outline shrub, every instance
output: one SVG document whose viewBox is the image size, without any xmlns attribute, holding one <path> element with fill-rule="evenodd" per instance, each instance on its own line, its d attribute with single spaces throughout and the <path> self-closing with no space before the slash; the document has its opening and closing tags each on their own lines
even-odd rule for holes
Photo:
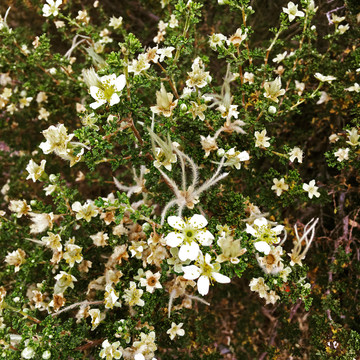
<svg viewBox="0 0 360 360">
<path fill-rule="evenodd" d="M 76 0 L 24 1 L 0 6 L 0 71 L 1 182 L 0 247 L 0 329 L 2 358 L 11 359 L 210 359 L 357 359 L 360 352 L 358 289 L 359 284 L 359 106 L 359 10 L 356 2 L 326 1 L 275 2 L 242 0 L 172 1 L 124 1 L 119 9 L 107 1 L 84 5 Z"/>
</svg>

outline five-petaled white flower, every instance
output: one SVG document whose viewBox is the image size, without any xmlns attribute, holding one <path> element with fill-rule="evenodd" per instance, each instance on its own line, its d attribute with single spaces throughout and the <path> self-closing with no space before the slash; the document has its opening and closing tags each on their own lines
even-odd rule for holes
<svg viewBox="0 0 360 360">
<path fill-rule="evenodd" d="M 89 105 L 91 108 L 96 109 L 105 103 L 109 103 L 110 107 L 120 102 L 120 98 L 118 94 L 124 88 L 126 84 L 126 80 L 125 75 L 121 75 L 117 77 L 114 73 L 110 75 L 106 75 L 99 78 L 99 82 L 95 85 L 90 86 L 90 94 L 96 101 Z"/>
<path fill-rule="evenodd" d="M 278 63 L 282 62 L 286 57 L 287 53 L 287 51 L 283 52 L 285 53 L 277 54 L 276 56 L 273 60 L 273 62 Z"/>
<path fill-rule="evenodd" d="M 360 136 L 358 133 L 357 127 L 356 129 L 355 127 L 350 130 L 346 130 L 348 134 L 348 141 L 346 141 L 346 143 L 352 146 L 355 146 L 360 145 L 360 144 L 359 140 Z"/>
<path fill-rule="evenodd" d="M 199 243 L 204 246 L 211 246 L 214 237 L 208 230 L 204 229 L 208 222 L 203 215 L 194 215 L 189 219 L 184 220 L 177 216 L 169 216 L 167 220 L 169 225 L 178 231 L 167 234 L 165 240 L 167 245 L 171 247 L 176 247 L 181 246 L 178 255 L 181 261 L 186 261 L 187 259 L 192 260 L 196 260 L 200 252 Z"/>
<path fill-rule="evenodd" d="M 283 6 L 283 12 L 287 14 L 288 14 L 289 20 L 291 22 L 297 17 L 304 17 L 304 15 L 305 15 L 303 11 L 299 11 L 298 9 L 298 5 L 295 5 L 292 1 L 287 4 L 287 8 L 284 8 Z"/>
<path fill-rule="evenodd" d="M 266 136 L 267 132 L 265 128 L 264 130 L 260 131 L 262 132 L 255 131 L 255 135 L 254 133 L 256 139 L 255 143 L 255 147 L 263 147 L 265 148 L 270 146 L 270 143 L 267 141 L 270 140 L 270 139 L 271 138 Z"/>
<path fill-rule="evenodd" d="M 307 191 L 308 193 L 309 198 L 312 199 L 313 195 L 314 196 L 318 198 L 320 195 L 321 194 L 317 191 L 318 187 L 316 186 L 315 185 L 315 180 L 311 180 L 309 183 L 309 184 L 304 183 L 303 186 L 303 190 Z"/>
<path fill-rule="evenodd" d="M 279 181 L 277 178 L 274 178 L 273 181 L 274 185 L 270 189 L 275 191 L 277 196 L 281 196 L 281 195 L 283 191 L 287 191 L 289 188 L 289 186 L 285 183 L 285 179 L 283 178 L 282 177 Z"/>
<path fill-rule="evenodd" d="M 58 155 L 67 155 L 67 148 L 68 144 L 74 136 L 74 134 L 67 134 L 67 129 L 63 124 L 59 124 L 56 126 L 52 125 L 47 129 L 42 132 L 47 142 L 42 142 L 39 146 L 45 154 L 50 154 L 48 153 L 54 152 Z"/>
<path fill-rule="evenodd" d="M 354 83 L 354 85 L 344 89 L 346 90 L 346 91 L 359 93 L 360 91 L 360 85 L 358 83 Z"/>
<path fill-rule="evenodd" d="M 276 79 L 270 82 L 265 82 L 264 84 L 264 88 L 265 92 L 264 97 L 265 97 L 277 103 L 279 102 L 278 97 L 284 95 L 286 91 L 280 87 L 282 86 L 280 77 L 279 75 Z"/>
<path fill-rule="evenodd" d="M 328 82 L 330 83 L 338 78 L 335 77 L 330 75 L 329 76 L 321 75 L 323 74 L 316 72 L 318 73 L 314 73 L 316 74 L 314 75 L 316 79 L 322 82 Z"/>
<path fill-rule="evenodd" d="M 216 262 L 211 265 L 211 256 L 209 253 L 205 253 L 205 258 L 201 252 L 197 260 L 198 267 L 195 265 L 183 266 L 184 273 L 183 277 L 188 280 L 193 280 L 198 279 L 197 283 L 198 291 L 202 296 L 208 294 L 210 284 L 210 280 L 214 280 L 220 283 L 230 283 L 230 278 L 220 273 L 219 272 L 221 265 Z"/>
<path fill-rule="evenodd" d="M 74 276 L 63 271 L 60 271 L 60 273 L 54 277 L 57 281 L 54 287 L 54 292 L 55 296 L 57 294 L 64 293 L 67 288 L 69 287 L 74 288 L 74 284 L 77 280 Z"/>
<path fill-rule="evenodd" d="M 333 154 L 337 157 L 337 161 L 341 162 L 349 159 L 349 148 L 340 148 Z"/>
<path fill-rule="evenodd" d="M 61 4 L 62 4 L 62 0 L 55 0 L 57 1 L 51 0 L 46 0 L 47 4 L 44 5 L 42 10 L 43 12 L 43 16 L 45 17 L 49 17 L 50 15 L 57 16 L 59 13 L 58 9 Z"/>
<path fill-rule="evenodd" d="M 185 332 L 183 328 L 182 330 L 183 323 L 179 323 L 178 325 L 175 323 L 173 321 L 171 327 L 168 331 L 167 329 L 167 334 L 169 334 L 171 340 L 173 340 L 176 336 L 176 335 L 180 336 L 184 336 Z"/>
<path fill-rule="evenodd" d="M 38 164 L 37 164 L 31 159 L 28 164 L 26 168 L 29 174 L 25 180 L 32 179 L 34 183 L 35 182 L 43 175 L 45 168 L 46 160 L 42 160 L 39 166 Z"/>
<path fill-rule="evenodd" d="M 294 147 L 289 153 L 289 158 L 291 162 L 294 162 L 296 158 L 300 164 L 301 162 L 302 164 L 303 155 L 303 151 L 298 147 Z"/>
<path fill-rule="evenodd" d="M 211 35 L 209 41 L 210 46 L 214 51 L 217 47 L 218 46 L 223 46 L 223 42 L 227 39 L 226 36 L 220 33 L 216 33 Z"/>
<path fill-rule="evenodd" d="M 265 217 L 255 219 L 253 225 L 246 224 L 246 232 L 252 234 L 256 239 L 254 246 L 258 252 L 262 252 L 267 256 L 270 252 L 271 248 L 270 245 L 277 244 L 280 242 L 280 238 L 278 237 L 284 229 L 284 226 L 280 225 L 276 225 L 275 227 L 271 227 L 271 225 L 266 219 Z"/>
<path fill-rule="evenodd" d="M 120 342 L 118 341 L 111 344 L 110 344 L 108 340 L 105 340 L 102 344 L 103 349 L 101 350 L 99 355 L 100 355 L 101 358 L 106 358 L 106 360 L 119 359 L 120 359 L 122 355 L 122 351 L 119 349 L 120 345 Z"/>
</svg>

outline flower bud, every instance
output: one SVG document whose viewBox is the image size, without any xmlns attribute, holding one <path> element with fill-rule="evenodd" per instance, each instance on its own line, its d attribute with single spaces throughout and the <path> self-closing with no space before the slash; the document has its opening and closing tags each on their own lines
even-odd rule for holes
<svg viewBox="0 0 360 360">
<path fill-rule="evenodd" d="M 277 111 L 276 107 L 275 106 L 271 106 L 268 108 L 268 112 L 271 114 L 275 114 Z"/>
<path fill-rule="evenodd" d="M 187 111 L 187 105 L 183 103 L 183 104 L 180 105 L 180 110 L 184 112 Z"/>
</svg>

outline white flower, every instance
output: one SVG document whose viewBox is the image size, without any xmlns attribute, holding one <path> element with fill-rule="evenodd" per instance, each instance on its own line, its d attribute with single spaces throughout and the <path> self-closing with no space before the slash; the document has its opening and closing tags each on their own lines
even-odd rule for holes
<svg viewBox="0 0 360 360">
<path fill-rule="evenodd" d="M 28 215 L 28 213 L 32 210 L 30 205 L 27 204 L 26 200 L 12 200 L 10 201 L 9 210 L 18 214 L 15 215 L 17 216 L 15 217 L 20 218 L 24 215 Z"/>
<path fill-rule="evenodd" d="M 34 183 L 35 182 L 43 175 L 45 168 L 46 160 L 42 160 L 40 164 L 41 165 L 38 165 L 31 159 L 28 164 L 26 168 L 29 174 L 26 179 L 32 179 Z"/>
<path fill-rule="evenodd" d="M 64 293 L 67 288 L 69 287 L 74 288 L 74 284 L 77 280 L 74 276 L 63 271 L 60 271 L 60 273 L 54 277 L 57 281 L 54 287 L 54 292 L 55 296 L 57 294 Z"/>
<path fill-rule="evenodd" d="M 108 245 L 108 243 L 107 241 L 109 238 L 108 234 L 102 231 L 100 232 L 99 232 L 94 235 L 90 235 L 91 240 L 92 239 L 95 246 L 99 246 L 103 247 Z"/>
<path fill-rule="evenodd" d="M 226 36 L 220 33 L 216 34 L 216 33 L 211 35 L 209 40 L 210 46 L 214 51 L 217 47 L 218 46 L 223 46 L 223 42 L 227 39 Z"/>
<path fill-rule="evenodd" d="M 57 16 L 59 13 L 58 9 L 61 4 L 62 4 L 62 0 L 55 0 L 57 1 L 51 0 L 46 0 L 47 4 L 44 5 L 42 10 L 43 12 L 43 16 L 45 17 L 49 17 L 50 15 Z"/>
<path fill-rule="evenodd" d="M 273 181 L 274 185 L 270 189 L 275 191 L 277 196 L 281 196 L 281 195 L 283 191 L 287 191 L 289 188 L 289 187 L 286 183 L 285 185 L 285 180 L 286 179 L 282 178 L 279 180 L 276 178 L 274 178 Z"/>
<path fill-rule="evenodd" d="M 316 186 L 315 185 L 315 180 L 311 180 L 309 183 L 309 184 L 304 183 L 303 186 L 303 190 L 307 191 L 308 193 L 309 198 L 312 199 L 313 195 L 314 196 L 318 198 L 320 195 L 321 194 L 317 191 L 318 187 Z"/>
<path fill-rule="evenodd" d="M 301 96 L 305 88 L 305 83 L 297 81 L 296 79 L 295 82 L 295 87 L 297 91 L 298 89 L 297 93 L 300 97 Z"/>
<path fill-rule="evenodd" d="M 289 158 L 291 162 L 294 162 L 296 158 L 300 164 L 301 162 L 302 164 L 303 155 L 303 151 L 298 147 L 294 147 L 289 153 Z"/>
<path fill-rule="evenodd" d="M 170 28 L 174 28 L 178 26 L 179 25 L 179 21 L 177 20 L 175 15 L 173 13 L 170 17 L 169 26 Z"/>
<path fill-rule="evenodd" d="M 127 304 L 130 306 L 134 306 L 136 305 L 140 306 L 144 306 L 145 304 L 144 300 L 141 299 L 142 293 L 143 295 L 143 290 L 139 289 L 136 288 L 136 283 L 132 281 L 131 280 L 129 289 L 125 289 L 124 291 L 124 295 L 122 296 Z"/>
<path fill-rule="evenodd" d="M 230 45 L 231 43 L 235 46 L 238 47 L 247 37 L 247 29 L 245 29 L 244 33 L 243 33 L 241 28 L 238 28 L 235 33 L 235 34 L 230 37 L 227 41 L 227 44 Z"/>
<path fill-rule="evenodd" d="M 42 142 L 39 146 L 45 154 L 50 154 L 48 153 L 54 152 L 58 155 L 67 155 L 67 146 L 70 141 L 74 136 L 74 134 L 67 134 L 67 129 L 63 124 L 59 124 L 56 126 L 52 125 L 47 129 L 42 132 L 47 142 Z"/>
<path fill-rule="evenodd" d="M 72 238 L 66 243 L 64 255 L 63 256 L 64 260 L 68 263 L 70 267 L 74 267 L 75 262 L 80 263 L 82 262 L 83 258 L 81 253 L 83 248 L 79 246 L 74 244 L 75 239 L 73 238 Z"/>
<path fill-rule="evenodd" d="M 250 84 L 254 83 L 254 75 L 253 73 L 245 72 L 243 76 L 244 83 L 248 83 L 247 82 Z"/>
<path fill-rule="evenodd" d="M 204 136 L 200 135 L 201 139 L 200 144 L 201 142 L 202 147 L 205 152 L 205 156 L 203 157 L 207 158 L 210 154 L 211 151 L 214 151 L 218 149 L 217 143 L 215 138 L 209 135 L 205 138 Z"/>
<path fill-rule="evenodd" d="M 49 350 L 45 350 L 47 351 L 44 351 L 42 355 L 42 359 L 47 360 L 51 358 L 51 352 Z"/>
<path fill-rule="evenodd" d="M 347 130 L 348 134 L 348 138 L 349 140 L 345 142 L 352 146 L 355 146 L 360 145 L 360 144 L 359 140 L 360 136 L 358 133 L 357 127 L 356 129 L 355 127 L 350 130 Z"/>
<path fill-rule="evenodd" d="M 97 216 L 99 212 L 92 201 L 89 200 L 83 204 L 85 205 L 81 205 L 80 201 L 79 203 L 78 201 L 72 204 L 72 210 L 76 212 L 76 218 L 77 220 L 84 219 L 88 222 L 90 222 L 91 218 Z"/>
<path fill-rule="evenodd" d="M 28 346 L 26 347 L 25 347 L 23 351 L 21 353 L 21 357 L 25 359 L 31 359 L 33 358 L 35 354 L 35 350 L 32 347 Z"/>
<path fill-rule="evenodd" d="M 197 283 L 198 291 L 202 296 L 208 294 L 210 284 L 210 280 L 214 280 L 220 283 L 229 283 L 231 279 L 224 275 L 219 273 L 221 265 L 216 262 L 211 265 L 211 258 L 210 254 L 206 253 L 205 257 L 200 253 L 197 261 L 198 265 L 183 266 L 184 275 L 183 276 L 185 279 L 190 280 L 198 279 Z"/>
<path fill-rule="evenodd" d="M 203 121 L 205 120 L 205 116 L 204 111 L 208 110 L 207 109 L 207 106 L 204 104 L 198 104 L 198 103 L 194 101 L 190 101 L 191 105 L 192 105 L 189 111 L 189 113 L 191 113 L 194 120 L 196 117 L 200 117 L 198 118 Z"/>
<path fill-rule="evenodd" d="M 279 54 L 273 59 L 273 62 L 278 63 L 282 62 L 286 57 L 287 53 L 287 51 L 283 52 L 285 53 Z"/>
<path fill-rule="evenodd" d="M 38 119 L 40 120 L 44 119 L 46 121 L 50 115 L 50 114 L 45 108 L 41 107 L 39 110 L 39 112 Z"/>
<path fill-rule="evenodd" d="M 350 29 L 350 28 L 349 24 L 345 24 L 347 25 L 339 25 L 336 31 L 336 33 L 340 34 L 341 35 L 345 33 L 346 31 Z"/>
<path fill-rule="evenodd" d="M 4 261 L 10 265 L 16 266 L 15 267 L 14 272 L 18 272 L 20 270 L 20 266 L 26 262 L 25 258 L 26 254 L 23 250 L 19 248 L 16 251 L 10 252 L 6 256 Z"/>
<path fill-rule="evenodd" d="M 323 103 L 325 103 L 325 104 L 329 101 L 330 101 L 331 98 L 330 97 L 325 91 L 321 91 L 321 95 L 319 99 L 316 104 L 319 105 Z"/>
<path fill-rule="evenodd" d="M 60 252 L 62 249 L 61 238 L 59 234 L 55 234 L 51 232 L 48 232 L 47 235 L 48 235 L 47 237 L 43 236 L 41 239 L 42 242 L 45 243 L 46 246 L 55 251 L 56 251 Z"/>
<path fill-rule="evenodd" d="M 331 134 L 329 137 L 330 144 L 331 143 L 335 143 L 339 140 L 339 136 L 336 134 Z"/>
<path fill-rule="evenodd" d="M 111 284 L 107 284 L 105 288 L 105 293 L 104 298 L 105 308 L 110 309 L 111 309 L 115 306 L 118 307 L 122 305 L 117 301 L 119 298 L 118 294 L 114 289 Z"/>
<path fill-rule="evenodd" d="M 360 85 L 358 83 L 354 83 L 354 85 L 344 89 L 346 90 L 346 91 L 359 93 L 360 89 Z"/>
<path fill-rule="evenodd" d="M 168 47 L 164 48 L 161 48 L 156 51 L 157 54 L 161 56 L 160 57 L 159 61 L 162 62 L 164 61 L 165 57 L 172 58 L 172 52 L 176 49 L 173 47 Z"/>
<path fill-rule="evenodd" d="M 260 297 L 261 298 L 262 298 L 266 297 L 268 289 L 269 291 L 270 289 L 264 282 L 264 278 L 260 277 L 261 278 L 253 278 L 250 282 L 249 286 L 251 291 L 258 292 Z"/>
<path fill-rule="evenodd" d="M 50 195 L 57 189 L 57 185 L 50 185 L 52 184 L 49 185 L 45 187 L 44 188 L 45 194 L 46 196 Z"/>
<path fill-rule="evenodd" d="M 231 148 L 226 152 L 224 154 L 226 161 L 223 166 L 229 166 L 234 167 L 239 170 L 241 167 L 241 162 L 247 161 L 250 159 L 249 154 L 247 151 L 236 151 L 235 148 Z"/>
<path fill-rule="evenodd" d="M 183 323 L 179 323 L 178 325 L 175 323 L 173 321 L 171 327 L 168 331 L 167 329 L 167 334 L 169 334 L 171 340 L 173 340 L 176 336 L 176 335 L 180 336 L 184 336 L 185 332 L 183 328 L 182 330 Z"/>
<path fill-rule="evenodd" d="M 255 131 L 255 135 L 254 133 L 256 139 L 255 143 L 255 147 L 263 147 L 265 148 L 270 146 L 270 143 L 267 141 L 270 140 L 270 139 L 271 138 L 266 136 L 267 132 L 265 128 L 264 130 L 260 131 L 262 132 Z"/>
<path fill-rule="evenodd" d="M 177 230 L 176 232 L 172 232 L 167 235 L 165 239 L 166 244 L 171 247 L 179 247 L 180 245 L 179 256 L 180 260 L 184 261 L 188 260 L 194 260 L 198 257 L 200 250 L 198 243 L 204 246 L 211 246 L 214 237 L 208 230 L 204 229 L 208 222 L 203 215 L 193 215 L 190 219 L 184 220 L 177 216 L 169 216 L 167 220 L 170 226 Z"/>
<path fill-rule="evenodd" d="M 338 24 L 346 19 L 344 18 L 346 17 L 340 17 L 333 13 L 332 12 L 332 17 L 331 19 L 334 24 Z"/>
<path fill-rule="evenodd" d="M 337 157 L 337 161 L 341 162 L 349 159 L 349 148 L 341 148 L 333 154 Z"/>
<path fill-rule="evenodd" d="M 119 341 L 115 342 L 112 344 L 110 344 L 108 340 L 105 340 L 102 344 L 103 349 L 101 350 L 99 355 L 100 355 L 101 358 L 106 358 L 106 360 L 119 359 L 120 359 L 122 355 L 122 351 L 119 349 L 120 345 L 120 343 Z"/>
<path fill-rule="evenodd" d="M 304 17 L 304 15 L 305 15 L 303 11 L 299 11 L 298 9 L 298 5 L 296 5 L 292 2 L 290 2 L 287 4 L 287 8 L 284 8 L 283 6 L 283 12 L 287 14 L 288 14 L 289 20 L 291 22 L 297 17 Z"/>
<path fill-rule="evenodd" d="M 335 77 L 330 75 L 328 76 L 323 75 L 320 73 L 315 73 L 315 78 L 322 82 L 328 82 L 330 83 L 338 78 Z"/>
<path fill-rule="evenodd" d="M 283 255 L 283 249 L 281 246 L 273 247 L 273 245 L 269 253 L 269 254 L 263 257 L 257 257 L 257 260 L 260 266 L 265 273 L 275 275 L 282 271 L 284 267 L 284 265 L 281 260 L 281 256 Z"/>
<path fill-rule="evenodd" d="M 120 102 L 120 99 L 118 93 L 125 87 L 126 83 L 125 75 L 121 75 L 117 77 L 114 73 L 110 75 L 106 75 L 101 77 L 97 85 L 90 86 L 90 95 L 97 101 L 89 105 L 91 108 L 96 109 L 105 103 L 109 103 L 110 107 Z"/>
<path fill-rule="evenodd" d="M 264 84 L 264 88 L 265 92 L 264 97 L 265 97 L 277 103 L 279 102 L 278 97 L 284 95 L 285 93 L 285 89 L 281 89 L 282 84 L 281 83 L 281 79 L 279 75 L 276 79 L 271 82 L 265 82 Z"/>
<path fill-rule="evenodd" d="M 256 239 L 254 246 L 258 252 L 262 252 L 266 255 L 268 255 L 271 249 L 270 245 L 274 244 L 278 244 L 280 242 L 280 238 L 278 237 L 284 229 L 284 226 L 280 225 L 274 226 L 276 227 L 271 227 L 271 224 L 263 217 L 254 220 L 253 226 L 246 224 L 246 232 L 252 234 Z"/>
<path fill-rule="evenodd" d="M 100 312 L 100 310 L 98 309 L 91 309 L 90 311 L 89 309 L 89 314 L 91 317 L 92 331 L 96 329 L 99 325 L 102 320 L 104 320 L 105 316 L 105 314 Z"/>
<path fill-rule="evenodd" d="M 112 28 L 117 29 L 121 27 L 123 19 L 121 16 L 118 18 L 117 18 L 114 16 L 112 16 L 110 20 L 109 26 L 114 27 Z"/>
<path fill-rule="evenodd" d="M 151 106 L 151 111 L 155 114 L 161 114 L 166 117 L 170 117 L 172 114 L 173 109 L 175 108 L 178 102 L 178 100 L 173 101 L 173 94 L 169 93 L 168 94 L 162 82 L 161 85 L 161 90 L 156 92 L 156 97 L 157 103 L 155 106 Z"/>
<path fill-rule="evenodd" d="M 205 72 L 205 66 L 200 58 L 199 57 L 194 60 L 194 61 L 192 65 L 192 72 L 188 72 L 189 78 L 186 82 L 186 85 L 191 88 L 195 87 L 200 88 L 204 87 L 211 81 L 211 77 L 209 72 Z"/>
<path fill-rule="evenodd" d="M 30 233 L 36 233 L 34 234 L 40 233 L 44 231 L 48 228 L 52 229 L 53 225 L 53 220 L 54 222 L 55 217 L 53 213 L 39 213 L 41 214 L 30 212 L 29 214 L 31 218 L 32 223 L 30 227 Z"/>
<path fill-rule="evenodd" d="M 150 68 L 150 61 L 148 57 L 148 54 L 140 54 L 139 53 L 137 61 L 136 59 L 133 59 L 132 64 L 128 66 L 128 71 L 134 73 L 134 75 L 138 75 L 142 73 L 144 71 Z"/>
<path fill-rule="evenodd" d="M 160 272 L 153 274 L 152 271 L 148 270 L 145 272 L 146 278 L 140 278 L 140 285 L 144 287 L 145 285 L 147 291 L 151 293 L 156 289 L 159 289 L 163 287 L 159 281 L 159 280 L 161 276 Z"/>
</svg>

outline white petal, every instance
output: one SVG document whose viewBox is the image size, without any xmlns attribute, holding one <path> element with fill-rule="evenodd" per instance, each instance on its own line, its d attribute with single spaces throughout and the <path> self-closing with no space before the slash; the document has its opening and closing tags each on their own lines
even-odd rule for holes
<svg viewBox="0 0 360 360">
<path fill-rule="evenodd" d="M 100 100 L 102 101 L 98 101 L 90 104 L 90 107 L 95 110 L 106 102 L 105 100 Z"/>
<path fill-rule="evenodd" d="M 209 278 L 203 275 L 198 279 L 197 283 L 198 291 L 201 295 L 205 295 L 208 294 L 209 290 L 209 284 L 210 286 Z"/>
<path fill-rule="evenodd" d="M 267 225 L 268 222 L 267 222 L 266 218 L 262 217 L 263 218 L 257 218 L 254 222 L 254 224 L 260 227 Z"/>
<path fill-rule="evenodd" d="M 211 245 L 213 240 L 214 240 L 214 236 L 207 230 L 205 231 L 201 231 L 196 234 L 195 237 L 200 243 L 201 245 L 205 246 L 209 246 Z"/>
<path fill-rule="evenodd" d="M 274 230 L 277 235 L 278 235 L 283 231 L 284 227 L 283 225 L 278 225 L 273 228 L 272 227 L 273 232 Z"/>
<path fill-rule="evenodd" d="M 184 271 L 184 275 L 183 277 L 188 280 L 192 280 L 197 279 L 200 275 L 201 271 L 200 270 L 197 266 L 193 265 L 189 265 L 191 266 L 183 266 L 182 269 Z"/>
<path fill-rule="evenodd" d="M 172 232 L 168 234 L 165 239 L 166 244 L 171 247 L 176 247 L 180 245 L 183 241 L 184 238 L 183 234 L 179 233 Z"/>
<path fill-rule="evenodd" d="M 51 146 L 49 142 L 42 142 L 39 146 L 42 150 L 44 154 L 47 154 L 51 152 Z"/>
<path fill-rule="evenodd" d="M 211 274 L 214 279 L 219 283 L 230 283 L 230 278 L 222 274 L 215 272 L 214 272 Z"/>
<path fill-rule="evenodd" d="M 97 86 L 90 86 L 90 93 L 92 97 L 96 100 L 99 100 L 97 94 L 100 90 L 101 91 Z"/>
<path fill-rule="evenodd" d="M 198 244 L 194 242 L 193 241 L 190 245 L 186 244 L 181 246 L 181 247 L 178 254 L 180 260 L 183 261 L 190 260 L 192 261 L 197 259 L 200 250 Z"/>
<path fill-rule="evenodd" d="M 208 223 L 208 222 L 204 216 L 196 214 L 197 215 L 193 215 L 189 220 L 189 225 L 195 229 L 201 229 L 205 227 Z"/>
<path fill-rule="evenodd" d="M 185 223 L 180 217 L 176 216 L 169 216 L 167 219 L 168 224 L 172 227 L 177 230 L 181 230 L 185 227 Z"/>
<path fill-rule="evenodd" d="M 251 226 L 247 224 L 246 225 L 246 230 L 245 230 L 246 232 L 252 234 L 250 235 L 256 236 L 257 233 L 255 229 Z"/>
<path fill-rule="evenodd" d="M 115 81 L 115 83 L 116 91 L 120 92 L 118 91 L 120 91 L 125 87 L 126 83 L 126 78 L 124 74 L 120 75 Z"/>
<path fill-rule="evenodd" d="M 77 201 L 78 202 L 73 203 L 72 206 L 72 210 L 76 212 L 78 212 L 82 210 L 82 208 L 81 203 Z"/>
<path fill-rule="evenodd" d="M 269 245 L 265 242 L 264 241 L 260 241 L 255 243 L 254 242 L 254 246 L 259 252 L 263 252 L 266 255 L 268 255 L 271 249 Z"/>
<path fill-rule="evenodd" d="M 208 253 L 206 253 L 204 258 L 204 262 L 209 265 L 210 265 L 211 261 L 211 255 Z"/>
<path fill-rule="evenodd" d="M 110 101 L 110 106 L 112 106 L 120 102 L 120 100 L 119 96 L 115 93 L 111 96 Z"/>
</svg>

